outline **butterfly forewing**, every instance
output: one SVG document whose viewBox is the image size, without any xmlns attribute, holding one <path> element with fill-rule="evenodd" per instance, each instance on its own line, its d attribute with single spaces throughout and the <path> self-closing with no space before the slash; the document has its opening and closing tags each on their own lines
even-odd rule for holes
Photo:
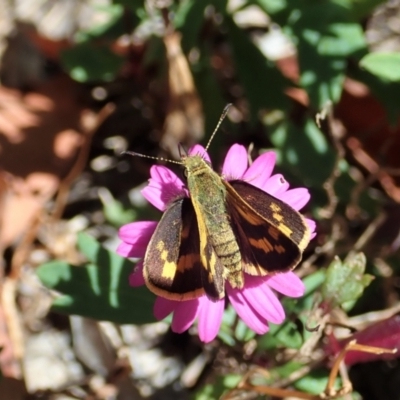
<svg viewBox="0 0 400 400">
<path fill-rule="evenodd" d="M 147 285 L 154 293 L 167 298 L 177 300 L 185 300 L 198 297 L 204 293 L 201 271 L 202 267 L 200 259 L 200 242 L 194 210 L 189 198 L 185 198 L 176 201 L 170 205 L 163 215 L 152 237 L 147 249 L 144 261 L 144 277 Z"/>
<path fill-rule="evenodd" d="M 302 251 L 308 243 L 310 236 L 309 229 L 303 217 L 295 210 L 282 201 L 243 181 L 223 182 L 227 188 L 227 197 L 226 201 L 228 211 L 231 216 L 231 223 L 241 250 L 243 266 L 246 273 L 253 275 L 266 275 L 270 273 L 283 272 L 293 269 L 301 260 Z"/>
<path fill-rule="evenodd" d="M 212 248 L 204 237 L 200 240 L 198 223 L 192 202 L 189 198 L 183 198 L 172 203 L 164 213 L 152 237 L 147 249 L 144 261 L 144 276 L 147 286 L 155 293 L 163 297 L 175 300 L 186 300 L 193 299 L 205 294 L 212 300 L 217 300 L 224 295 L 223 289 L 221 294 L 221 281 L 217 286 L 218 278 L 211 273 L 218 267 L 218 261 Z M 206 256 L 207 265 L 203 265 L 201 254 Z M 214 260 L 216 261 L 211 268 L 210 263 Z M 205 249 L 200 250 L 202 244 Z M 223 287 L 222 275 L 220 274 L 222 283 Z"/>
</svg>

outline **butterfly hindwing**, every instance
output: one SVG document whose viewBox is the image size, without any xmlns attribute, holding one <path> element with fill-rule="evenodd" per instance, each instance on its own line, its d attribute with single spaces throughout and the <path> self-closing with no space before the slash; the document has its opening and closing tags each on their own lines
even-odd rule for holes
<svg viewBox="0 0 400 400">
<path fill-rule="evenodd" d="M 246 182 L 238 181 L 223 182 L 227 189 L 227 197 L 226 201 L 228 210 L 231 216 L 231 223 L 241 250 L 243 266 L 246 273 L 253 275 L 267 275 L 271 273 L 284 272 L 292 269 L 300 262 L 302 253 L 309 240 L 309 229 L 303 217 L 288 205 L 282 201 Z"/>
<path fill-rule="evenodd" d="M 194 209 L 196 213 L 198 227 L 200 239 L 200 259 L 203 267 L 201 271 L 203 286 L 208 297 L 212 300 L 217 300 L 224 297 L 224 289 L 225 285 L 224 276 L 224 268 L 220 259 L 217 255 L 211 242 L 209 233 L 207 229 L 206 224 L 196 199 L 192 198 Z"/>
<path fill-rule="evenodd" d="M 144 276 L 147 286 L 156 294 L 172 300 L 187 300 L 196 298 L 206 293 L 209 298 L 215 300 L 221 297 L 220 289 L 211 273 L 212 269 L 218 266 L 218 261 L 206 235 L 202 234 L 202 240 L 200 240 L 199 227 L 194 208 L 190 198 L 183 198 L 172 203 L 164 213 L 149 243 L 144 260 Z M 204 265 L 204 260 L 208 261 Z"/>
</svg>

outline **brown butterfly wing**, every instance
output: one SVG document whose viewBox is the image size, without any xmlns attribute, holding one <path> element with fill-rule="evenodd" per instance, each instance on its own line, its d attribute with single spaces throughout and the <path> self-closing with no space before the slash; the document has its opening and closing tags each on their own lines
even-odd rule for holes
<svg viewBox="0 0 400 400">
<path fill-rule="evenodd" d="M 231 218 L 231 223 L 241 250 L 243 266 L 246 273 L 253 275 L 267 275 L 271 273 L 283 272 L 293 269 L 301 260 L 302 252 L 310 240 L 310 234 L 308 226 L 304 219 L 298 212 L 282 201 L 255 187 L 243 181 L 224 182 L 227 189 L 227 208 Z"/>
<path fill-rule="evenodd" d="M 220 290 L 210 276 L 208 266 L 204 266 L 200 256 L 200 243 L 199 228 L 192 202 L 189 198 L 183 198 L 172 203 L 164 213 L 149 243 L 144 260 L 144 276 L 147 286 L 156 294 L 172 300 L 186 300 L 193 299 L 205 294 L 211 299 L 215 300 L 220 298 Z M 206 254 L 210 253 L 210 259 L 213 250 L 206 241 L 204 248 Z"/>
</svg>

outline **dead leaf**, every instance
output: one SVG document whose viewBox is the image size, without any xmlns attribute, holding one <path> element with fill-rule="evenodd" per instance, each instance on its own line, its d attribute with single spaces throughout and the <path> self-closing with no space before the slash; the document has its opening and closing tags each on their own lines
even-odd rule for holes
<svg viewBox="0 0 400 400">
<path fill-rule="evenodd" d="M 169 95 L 167 115 L 164 126 L 164 133 L 162 141 L 162 146 L 177 157 L 179 157 L 178 150 L 178 144 L 182 142 L 187 142 L 191 145 L 200 141 L 204 134 L 204 121 L 200 99 L 196 90 L 192 74 L 187 60 L 181 49 L 181 35 L 176 32 L 166 34 L 164 41 L 166 47 L 169 70 L 168 74 L 169 78 Z"/>
</svg>

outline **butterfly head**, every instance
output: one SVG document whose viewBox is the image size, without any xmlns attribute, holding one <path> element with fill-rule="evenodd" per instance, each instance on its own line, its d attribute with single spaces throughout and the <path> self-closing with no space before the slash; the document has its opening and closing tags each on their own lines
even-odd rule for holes
<svg viewBox="0 0 400 400">
<path fill-rule="evenodd" d="M 201 172 L 205 170 L 211 169 L 211 166 L 209 162 L 205 160 L 203 156 L 200 154 L 194 154 L 196 155 L 184 156 L 181 158 L 181 162 L 184 168 L 184 173 L 185 177 L 187 177 L 191 175 L 196 175 Z"/>
</svg>

